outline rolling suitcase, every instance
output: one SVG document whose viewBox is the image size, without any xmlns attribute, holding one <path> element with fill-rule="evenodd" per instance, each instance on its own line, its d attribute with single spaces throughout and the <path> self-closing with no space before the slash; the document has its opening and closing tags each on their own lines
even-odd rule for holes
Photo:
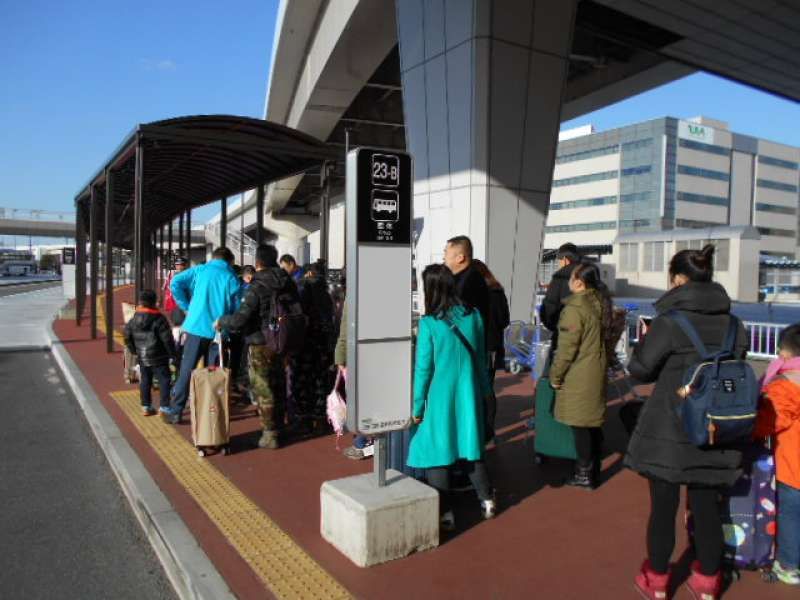
<svg viewBox="0 0 800 600">
<path fill-rule="evenodd" d="M 537 462 L 542 462 L 543 457 L 552 457 L 570 459 L 576 459 L 576 453 L 573 430 L 569 426 L 556 421 L 553 415 L 555 400 L 555 391 L 550 384 L 549 378 L 543 377 L 537 381 L 535 395 L 534 448 Z"/>
<path fill-rule="evenodd" d="M 720 515 L 723 526 L 724 544 L 723 556 L 726 564 L 734 569 L 761 570 L 765 579 L 769 579 L 771 567 L 774 557 L 776 526 L 776 495 L 775 464 L 772 450 L 760 444 L 753 444 L 743 449 L 742 467 L 743 473 L 740 479 L 729 489 L 723 492 L 720 511 Z M 691 512 L 691 507 L 687 507 L 687 527 L 691 540 L 693 532 L 693 522 Z"/>
<path fill-rule="evenodd" d="M 199 457 L 206 456 L 209 449 L 219 449 L 223 455 L 229 454 L 230 429 L 229 398 L 230 380 L 230 371 L 222 365 L 218 368 L 213 366 L 199 368 L 194 370 L 191 377 L 189 398 L 193 444 L 197 448 Z M 219 352 L 222 361 L 223 353 Z"/>
<path fill-rule="evenodd" d="M 125 383 L 129 384 L 138 383 L 139 379 L 139 372 L 138 359 L 136 354 L 131 353 L 126 346 L 123 350 L 123 374 Z"/>
</svg>

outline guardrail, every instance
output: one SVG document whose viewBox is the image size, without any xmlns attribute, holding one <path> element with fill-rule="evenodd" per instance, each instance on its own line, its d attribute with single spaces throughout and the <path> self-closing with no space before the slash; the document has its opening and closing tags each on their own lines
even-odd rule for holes
<svg viewBox="0 0 800 600">
<path fill-rule="evenodd" d="M 781 331 L 790 325 L 783 323 L 769 323 L 744 321 L 743 324 L 749 336 L 748 358 L 754 359 L 769 360 L 776 358 L 778 354 L 778 342 Z M 638 315 L 634 314 L 636 320 L 632 324 L 629 319 L 629 332 L 631 345 L 636 344 L 641 337 L 645 334 L 648 323 L 655 316 L 651 315 Z"/>
<path fill-rule="evenodd" d="M 0 207 L 0 219 L 39 221 L 48 221 L 52 222 L 56 221 L 74 223 L 75 219 L 75 213 L 52 211 L 35 209 L 21 208 L 10 208 Z"/>
</svg>

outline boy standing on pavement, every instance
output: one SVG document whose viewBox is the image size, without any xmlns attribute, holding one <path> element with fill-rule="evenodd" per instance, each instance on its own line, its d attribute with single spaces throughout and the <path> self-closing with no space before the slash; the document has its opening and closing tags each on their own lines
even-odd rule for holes
<svg viewBox="0 0 800 600">
<path fill-rule="evenodd" d="M 171 285 L 172 294 L 177 304 L 187 315 L 182 327 L 186 335 L 184 346 L 180 372 L 173 391 L 173 401 L 170 409 L 161 408 L 163 418 L 171 424 L 179 424 L 188 398 L 191 375 L 201 357 L 206 356 L 206 364 L 214 364 L 217 354 L 210 352 L 215 334 L 213 325 L 220 317 L 236 312 L 240 298 L 240 283 L 233 270 L 234 256 L 228 248 L 220 247 L 213 252 L 211 261 L 206 264 L 194 267 L 174 276 Z"/>
<path fill-rule="evenodd" d="M 243 335 L 248 346 L 250 387 L 258 408 L 262 424 L 262 434 L 257 445 L 261 448 L 277 449 L 280 444 L 279 437 L 284 426 L 284 418 L 286 389 L 284 357 L 269 350 L 262 332 L 268 326 L 273 300 L 278 297 L 287 298 L 290 303 L 299 303 L 297 288 L 290 275 L 278 266 L 276 249 L 269 245 L 260 245 L 256 252 L 256 272 L 239 308 L 235 313 L 221 317 L 215 324 L 215 329 Z"/>
<path fill-rule="evenodd" d="M 151 389 L 154 376 L 159 381 L 160 403 L 162 409 L 169 407 L 170 400 L 171 375 L 169 366 L 170 360 L 176 358 L 176 348 L 169 324 L 165 316 L 156 308 L 157 296 L 154 290 L 144 290 L 140 293 L 139 305 L 133 318 L 129 320 L 124 329 L 124 339 L 127 349 L 133 354 L 137 355 L 140 368 L 140 396 L 143 416 L 150 416 L 156 414 L 156 410 L 152 407 Z"/>
</svg>

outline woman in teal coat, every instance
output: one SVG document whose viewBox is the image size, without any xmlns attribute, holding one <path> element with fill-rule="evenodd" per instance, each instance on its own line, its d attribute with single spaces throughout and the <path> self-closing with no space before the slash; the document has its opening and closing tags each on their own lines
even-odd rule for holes
<svg viewBox="0 0 800 600">
<path fill-rule="evenodd" d="M 423 273 L 426 315 L 420 320 L 416 354 L 413 417 L 417 427 L 411 440 L 407 462 L 410 467 L 425 469 L 428 483 L 439 491 L 443 527 L 451 530 L 455 525 L 449 494 L 450 467 L 457 461 L 465 461 L 465 469 L 479 497 L 484 518 L 492 518 L 497 510 L 484 458 L 485 436 L 484 400 L 491 392 L 487 376 L 484 328 L 480 314 L 464 306 L 457 297 L 454 278 L 445 265 L 429 265 Z"/>
</svg>

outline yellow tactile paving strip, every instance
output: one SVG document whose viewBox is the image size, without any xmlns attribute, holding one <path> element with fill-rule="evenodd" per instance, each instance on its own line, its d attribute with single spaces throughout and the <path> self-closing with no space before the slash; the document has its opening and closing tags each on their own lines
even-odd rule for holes
<svg viewBox="0 0 800 600">
<path fill-rule="evenodd" d="M 172 427 L 153 417 L 143 417 L 140 413 L 139 391 L 121 391 L 110 394 L 172 473 L 272 593 L 279 599 L 342 599 L 352 597 L 348 592 L 273 521 L 207 460 L 198 457 L 194 447 Z"/>
</svg>

